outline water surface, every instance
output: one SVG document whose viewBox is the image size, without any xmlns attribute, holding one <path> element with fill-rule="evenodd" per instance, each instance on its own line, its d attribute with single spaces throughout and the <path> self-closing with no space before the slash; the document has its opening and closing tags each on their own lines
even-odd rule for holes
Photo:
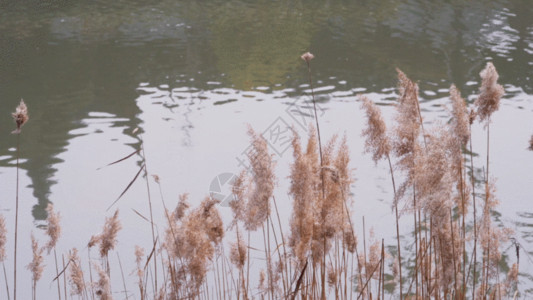
<svg viewBox="0 0 533 300">
<path fill-rule="evenodd" d="M 360 223 L 363 215 L 379 237 L 392 238 L 391 191 L 386 165 L 374 165 L 369 155 L 362 154 L 364 142 L 360 136 L 364 120 L 356 95 L 363 92 L 383 107 L 385 116 L 392 117 L 397 67 L 420 84 L 421 107 L 428 127 L 437 120 L 448 121 L 448 88 L 455 83 L 469 102 L 473 102 L 479 89 L 479 73 L 488 60 L 496 65 L 506 94 L 491 126 L 491 173 L 497 180 L 500 222 L 516 230 L 516 239 L 526 249 L 533 249 L 532 154 L 525 149 L 533 130 L 532 121 L 533 9 L 527 1 L 415 1 L 390 1 L 119 1 L 64 2 L 46 1 L 1 2 L 0 7 L 0 105 L 4 112 L 0 125 L 0 182 L 3 198 L 0 204 L 9 224 L 13 224 L 15 184 L 15 136 L 11 135 L 14 125 L 9 114 L 23 97 L 32 117 L 21 134 L 21 265 L 30 262 L 29 235 L 31 230 L 44 242 L 41 226 L 46 217 L 45 206 L 51 201 L 62 214 L 63 234 L 57 249 L 61 254 L 76 246 L 86 257 L 89 237 L 99 232 L 106 216 L 119 209 L 124 227 L 118 249 L 127 274 L 133 269 L 133 244 L 150 247 L 150 226 L 132 210 L 148 215 L 145 184 L 138 181 L 110 211 L 105 211 L 136 173 L 141 163 L 138 156 L 118 165 L 100 170 L 96 169 L 138 149 L 143 138 L 149 172 L 160 176 L 164 200 L 169 208 L 175 205 L 178 194 L 189 192 L 193 203 L 198 203 L 212 191 L 212 182 L 219 174 L 239 172 L 242 156 L 248 147 L 247 124 L 268 135 L 292 125 L 302 136 L 308 133 L 310 95 L 306 66 L 299 56 L 309 50 L 316 56 L 311 66 L 324 137 L 347 134 L 356 181 L 352 188 L 356 223 Z M 287 175 L 292 153 L 280 140 L 272 140 L 278 175 L 277 197 L 287 220 L 291 214 Z M 479 175 L 484 167 L 485 132 L 482 126 L 475 126 L 473 137 Z M 521 292 L 532 288 L 533 260 L 521 257 Z M 163 216 L 158 189 L 153 185 L 154 216 Z M 37 290 L 55 295 L 46 276 Z M 230 217 L 229 208 L 221 207 L 227 221 Z M 131 134 L 138 126 L 142 136 Z M 49 273 L 53 261 L 46 258 Z"/>
</svg>

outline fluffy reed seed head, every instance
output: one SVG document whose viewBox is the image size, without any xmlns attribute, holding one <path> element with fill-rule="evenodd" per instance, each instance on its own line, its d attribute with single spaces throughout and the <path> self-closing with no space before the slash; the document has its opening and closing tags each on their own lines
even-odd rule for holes
<svg viewBox="0 0 533 300">
<path fill-rule="evenodd" d="M 533 135 L 532 135 L 529 141 L 529 145 L 528 150 L 533 151 Z"/>
<path fill-rule="evenodd" d="M 12 117 L 13 117 L 17 127 L 12 133 L 14 134 L 18 134 L 21 132 L 21 128 L 29 119 L 28 110 L 26 105 L 22 99 L 21 100 L 14 113 L 12 113 Z"/>
<path fill-rule="evenodd" d="M 290 177 L 291 181 L 290 194 L 293 198 L 293 208 L 290 223 L 291 232 L 289 240 L 289 244 L 293 253 L 298 259 L 300 263 L 305 262 L 311 247 L 310 243 L 312 239 L 315 216 L 314 209 L 314 204 L 319 195 L 320 175 L 319 177 L 320 167 L 318 162 L 316 135 L 314 129 L 310 127 L 308 144 L 306 152 L 302 152 L 299 135 L 294 132 L 292 143 L 294 161 L 291 167 L 291 172 Z"/>
<path fill-rule="evenodd" d="M 99 278 L 98 282 L 96 282 L 96 294 L 100 300 L 111 300 L 113 299 L 111 291 L 111 288 L 110 279 L 107 273 L 98 264 L 94 264 L 96 270 L 97 270 Z"/>
<path fill-rule="evenodd" d="M 49 254 L 55 246 L 59 238 L 61 233 L 60 218 L 60 214 L 55 212 L 54 208 L 52 203 L 48 203 L 46 210 L 48 215 L 47 218 L 47 227 L 46 234 L 50 237 L 50 241 L 46 244 L 46 248 Z"/>
<path fill-rule="evenodd" d="M 188 200 L 188 193 L 184 193 L 184 194 L 179 195 L 179 201 L 177 206 L 174 212 L 174 216 L 177 220 L 181 220 L 185 215 L 186 211 L 189 207 Z"/>
<path fill-rule="evenodd" d="M 109 251 L 113 249 L 116 245 L 117 241 L 117 236 L 118 232 L 122 227 L 120 222 L 118 218 L 118 211 L 117 209 L 112 218 L 106 218 L 103 230 L 99 237 L 100 247 L 100 253 L 101 257 L 107 256 Z"/>
<path fill-rule="evenodd" d="M 477 116 L 477 114 L 475 110 L 474 109 L 470 109 L 469 114 L 469 124 L 472 125 L 475 120 Z"/>
<path fill-rule="evenodd" d="M 267 285 L 266 274 L 264 270 L 262 269 L 261 268 L 259 275 L 259 279 L 258 290 L 262 293 L 266 293 L 267 289 Z"/>
<path fill-rule="evenodd" d="M 418 151 L 415 157 L 414 164 L 414 183 L 416 183 L 417 207 L 422 208 L 435 218 L 440 217 L 437 222 L 448 223 L 447 213 L 452 206 L 451 197 L 453 189 L 454 177 L 451 173 L 451 165 L 447 145 L 449 144 L 450 134 L 441 124 L 437 124 L 427 136 L 427 144 L 423 151 Z"/>
<path fill-rule="evenodd" d="M 69 280 L 71 287 L 72 291 L 72 295 L 77 295 L 81 296 L 85 289 L 85 283 L 83 273 L 81 266 L 81 261 L 78 255 L 78 250 L 75 248 L 73 248 L 69 256 L 70 264 L 70 269 Z"/>
<path fill-rule="evenodd" d="M 292 141 L 294 161 L 291 167 L 291 184 L 290 193 L 293 198 L 293 210 L 290 223 L 291 231 L 289 242 L 292 252 L 298 259 L 298 263 L 303 263 L 311 255 L 314 264 L 319 263 L 323 258 L 323 254 L 329 250 L 332 238 L 336 236 L 340 238 L 344 233 L 344 229 L 348 224 L 348 220 L 344 202 L 348 200 L 349 194 L 349 186 L 352 182 L 351 171 L 348 167 L 349 161 L 349 153 L 345 137 L 338 145 L 336 135 L 323 147 L 322 169 L 318 157 L 318 146 L 314 129 L 310 127 L 306 153 L 302 152 L 299 136 L 295 134 Z"/>
<path fill-rule="evenodd" d="M 39 246 L 37 241 L 32 232 L 31 237 L 31 239 L 33 258 L 31 262 L 27 265 L 27 269 L 29 269 L 32 273 L 32 279 L 35 283 L 41 278 L 44 268 L 43 262 L 44 260 L 42 255 L 44 251 L 44 248 L 40 247 Z"/>
<path fill-rule="evenodd" d="M 407 156 L 413 153 L 419 135 L 420 125 L 420 117 L 418 111 L 418 85 L 412 81 L 401 71 L 397 68 L 399 85 L 398 86 L 399 94 L 396 119 L 397 123 L 395 130 L 395 137 L 393 141 L 393 150 L 398 157 Z M 401 164 L 408 168 L 412 161 L 411 159 Z"/>
<path fill-rule="evenodd" d="M 202 218 L 204 225 L 204 229 L 208 236 L 210 241 L 215 245 L 220 244 L 223 238 L 225 233 L 222 219 L 218 210 L 215 205 L 219 204 L 220 201 L 210 197 L 206 197 L 202 202 L 199 208 L 202 213 Z"/>
<path fill-rule="evenodd" d="M 482 83 L 480 89 L 480 94 L 478 98 L 474 103 L 477 107 L 477 113 L 481 121 L 489 121 L 492 113 L 498 110 L 501 97 L 504 93 L 504 88 L 497 83 L 499 76 L 492 62 L 488 62 L 485 68 L 480 72 L 480 76 L 482 79 Z"/>
<path fill-rule="evenodd" d="M 369 99 L 365 96 L 361 96 L 359 97 L 362 101 L 361 107 L 365 110 L 367 118 L 367 127 L 363 130 L 362 135 L 366 136 L 365 145 L 365 152 L 372 153 L 374 162 L 377 163 L 377 161 L 389 155 L 391 148 L 391 144 L 387 135 L 387 131 L 386 124 L 381 114 L 381 110 Z"/>
<path fill-rule="evenodd" d="M 246 244 L 242 238 L 243 237 L 238 237 L 238 240 L 231 245 L 230 257 L 230 261 L 241 270 L 242 270 L 246 262 L 247 254 L 247 248 Z"/>
<path fill-rule="evenodd" d="M 305 61 L 307 62 L 305 63 L 309 63 L 314 57 L 314 55 L 309 52 L 307 52 L 303 54 L 302 53 L 301 58 Z"/>
<path fill-rule="evenodd" d="M 343 236 L 344 241 L 344 245 L 347 250 L 351 253 L 355 253 L 356 251 L 358 240 L 357 242 L 357 237 L 353 231 L 350 225 L 351 224 L 346 224 L 344 230 L 344 238 Z"/>
<path fill-rule="evenodd" d="M 242 170 L 240 174 L 236 177 L 234 182 L 232 186 L 232 191 L 234 198 L 229 204 L 232 210 L 234 218 L 233 223 L 234 225 L 238 221 L 246 222 L 246 192 L 248 191 L 246 171 Z"/>
<path fill-rule="evenodd" d="M 250 160 L 253 175 L 252 182 L 252 189 L 248 200 L 246 209 L 247 219 L 244 225 L 246 229 L 254 231 L 267 220 L 270 213 L 270 208 L 269 201 L 273 194 L 275 180 L 274 169 L 274 163 L 268 149 L 268 145 L 265 139 L 259 134 L 257 134 L 250 126 L 248 133 L 251 139 L 251 144 L 253 151 L 248 155 Z"/>
<path fill-rule="evenodd" d="M 0 215 L 0 262 L 2 262 L 4 261 L 6 257 L 6 252 L 5 254 L 6 249 L 5 248 L 7 241 L 7 232 L 5 224 L 5 219 L 3 215 Z"/>
<path fill-rule="evenodd" d="M 138 283 L 141 293 L 143 292 L 143 285 L 144 269 L 142 265 L 142 262 L 144 254 L 144 250 L 141 246 L 135 245 L 135 259 L 137 267 L 136 272 L 138 279 Z"/>
<path fill-rule="evenodd" d="M 139 265 L 141 264 L 144 254 L 144 249 L 141 247 L 137 245 L 135 245 L 135 250 L 136 264 Z"/>
<path fill-rule="evenodd" d="M 460 92 L 454 84 L 450 88 L 450 96 L 452 103 L 452 117 L 453 115 L 452 123 L 452 130 L 456 138 L 460 141 L 461 145 L 466 145 L 470 137 L 469 115 L 467 109 L 465 100 L 461 96 Z"/>
<path fill-rule="evenodd" d="M 395 166 L 401 171 L 406 172 L 406 178 L 397 190 L 395 202 L 403 198 L 407 192 L 408 188 L 414 183 L 415 169 L 415 159 L 417 154 L 421 151 L 419 142 L 421 123 L 418 107 L 418 85 L 412 81 L 401 71 L 397 68 L 398 76 L 398 87 L 399 95 L 395 118 L 396 124 L 393 129 L 391 134 L 392 150 L 395 155 L 398 159 Z"/>
<path fill-rule="evenodd" d="M 174 218 L 173 222 L 168 225 L 173 227 L 166 230 L 166 241 L 165 245 L 172 259 L 179 258 L 180 264 L 176 264 L 176 284 L 189 286 L 195 290 L 199 288 L 204 281 L 209 265 L 224 236 L 224 230 L 222 220 L 216 206 L 220 201 L 207 197 L 199 206 L 193 209 L 185 216 L 180 220 Z"/>
<path fill-rule="evenodd" d="M 88 248 L 92 248 L 94 246 L 98 243 L 100 239 L 100 235 L 93 235 L 92 237 L 91 235 L 90 241 L 89 241 L 87 246 Z"/>
</svg>

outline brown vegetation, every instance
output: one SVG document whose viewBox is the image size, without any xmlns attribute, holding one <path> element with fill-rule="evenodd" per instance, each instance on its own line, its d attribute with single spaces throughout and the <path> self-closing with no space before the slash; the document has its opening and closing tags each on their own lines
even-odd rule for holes
<svg viewBox="0 0 533 300">
<path fill-rule="evenodd" d="M 418 101 L 418 85 L 398 69 L 398 98 L 393 126 L 388 127 L 378 106 L 365 96 L 359 98 L 368 121 L 362 134 L 365 138 L 365 148 L 376 164 L 385 158 L 388 162 L 394 194 L 391 201 L 396 218 L 396 240 L 395 251 L 386 248 L 383 239 L 377 239 L 363 227 L 363 237 L 357 237 L 351 212 L 352 204 L 350 189 L 354 181 L 346 138 L 333 137 L 322 146 L 318 118 L 315 113 L 316 127 L 310 126 L 306 144 L 295 132 L 292 139 L 293 161 L 291 165 L 289 197 L 293 205 L 288 231 L 282 227 L 274 194 L 276 179 L 274 165 L 265 139 L 252 129 L 248 130 L 253 151 L 249 156 L 251 173 L 242 172 L 233 183 L 234 200 L 230 202 L 233 219 L 228 229 L 236 232 L 236 240 L 225 242 L 226 229 L 218 210 L 219 201 L 207 196 L 197 207 L 189 207 L 187 194 L 181 195 L 173 211 L 165 210 L 166 228 L 163 237 L 154 231 L 153 247 L 147 255 L 141 247 L 135 247 L 136 271 L 140 299 L 326 299 L 385 299 L 385 291 L 406 299 L 503 299 L 518 293 L 518 260 L 504 276 L 500 269 L 501 251 L 511 232 L 494 224 L 492 214 L 497 204 L 494 181 L 486 168 L 484 193 L 475 192 L 473 169 L 467 170 L 465 148 L 471 145 L 471 125 L 476 115 L 489 129 L 490 117 L 497 109 L 504 88 L 497 84 L 498 75 L 493 65 L 489 62 L 481 74 L 483 82 L 475 104 L 477 111 L 468 111 L 467 105 L 455 85 L 450 88 L 451 109 L 450 122 L 425 128 Z M 61 298 L 59 278 L 69 278 L 70 294 L 83 299 L 112 299 L 110 252 L 115 248 L 121 226 L 117 211 L 110 217 L 106 218 L 102 233 L 91 238 L 87 247 L 99 246 L 100 262 L 89 261 L 89 282 L 85 276 L 77 248 L 70 250 L 67 264 L 57 271 L 58 293 Z M 43 249 L 54 250 L 61 231 L 59 216 L 50 204 L 48 208 L 47 231 L 50 241 L 42 248 L 32 236 L 33 259 L 28 266 L 33 273 L 33 294 L 36 298 L 35 283 L 40 279 L 43 268 Z M 251 255 L 250 234 L 257 231 L 262 231 L 264 249 L 251 249 L 264 253 L 264 259 Z M 18 132 L 27 119 L 27 109 L 22 100 L 14 115 Z M 0 215 L 0 262 L 5 258 L 6 232 L 4 218 Z M 413 231 L 402 233 L 413 238 L 402 239 L 398 224 L 400 218 L 412 218 Z M 476 211 L 476 196 L 483 200 L 481 214 Z M 311 53 L 302 55 L 310 71 Z M 68 299 L 66 282 L 62 296 Z M 145 161 L 140 170 L 148 174 Z M 397 189 L 395 175 L 402 179 Z M 251 264 L 258 275 L 251 274 Z M 98 278 L 91 278 L 93 269 Z M 226 242 L 230 250 L 223 250 Z M 156 264 L 163 266 L 158 272 Z M 160 186 L 157 174 L 154 178 Z"/>
</svg>

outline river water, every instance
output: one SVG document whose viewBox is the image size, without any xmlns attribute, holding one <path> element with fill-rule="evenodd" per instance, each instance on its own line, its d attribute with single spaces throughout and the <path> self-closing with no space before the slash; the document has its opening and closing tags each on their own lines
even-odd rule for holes
<svg viewBox="0 0 533 300">
<path fill-rule="evenodd" d="M 352 185 L 354 221 L 360 227 L 364 215 L 367 229 L 373 227 L 376 235 L 392 242 L 395 235 L 391 206 L 392 190 L 386 164 L 373 164 L 370 155 L 363 153 L 364 140 L 360 136 L 365 119 L 356 96 L 361 92 L 380 104 L 391 125 L 396 89 L 396 67 L 420 85 L 421 108 L 426 125 L 449 121 L 449 86 L 454 83 L 471 104 L 475 100 L 479 86 L 479 73 L 489 60 L 495 64 L 506 92 L 499 111 L 495 113 L 491 127 L 490 173 L 497 179 L 498 222 L 515 230 L 515 240 L 522 246 L 520 288 L 525 298 L 533 292 L 533 182 L 533 152 L 527 151 L 529 138 L 533 133 L 533 8 L 528 1 L 513 0 L 427 1 L 417 0 L 373 1 L 96 1 L 80 2 L 44 1 L 0 2 L 0 121 L 0 208 L 9 227 L 7 273 L 11 275 L 14 222 L 16 163 L 16 136 L 9 134 L 15 126 L 10 115 L 22 97 L 29 107 L 30 118 L 21 135 L 19 270 L 31 260 L 30 235 L 33 231 L 42 244 L 46 242 L 43 227 L 49 201 L 61 212 L 63 230 L 57 251 L 64 254 L 76 246 L 86 260 L 88 239 L 101 230 L 105 218 L 119 208 L 123 226 L 117 247 L 132 293 L 135 289 L 133 245 L 151 248 L 150 225 L 136 213 L 149 216 L 145 183 L 138 181 L 112 208 L 107 210 L 140 168 L 139 155 L 107 168 L 97 169 L 138 149 L 143 139 L 149 173 L 160 176 L 162 198 L 153 180 L 151 186 L 154 214 L 161 233 L 165 226 L 161 201 L 174 208 L 179 194 L 188 192 L 193 206 L 211 193 L 228 194 L 227 178 L 241 170 L 249 142 L 246 132 L 248 125 L 267 136 L 278 167 L 276 194 L 284 221 L 290 218 L 289 169 L 292 154 L 282 133 L 290 126 L 305 137 L 310 119 L 310 92 L 306 66 L 299 56 L 309 50 L 316 56 L 311 65 L 323 137 L 347 135 L 356 182 Z M 478 176 L 486 166 L 485 130 L 477 124 L 472 134 Z M 54 298 L 58 290 L 51 283 L 55 270 L 52 256 L 45 256 L 46 273 L 37 288 L 40 294 Z M 30 274 L 23 270 L 19 278 L 19 297 L 30 298 Z M 229 207 L 219 206 L 226 222 L 232 217 Z M 506 255 L 510 263 L 516 258 L 510 243 Z M 111 280 L 121 282 L 118 271 Z M 402 227 L 408 236 L 407 219 Z M 141 135 L 131 133 L 139 127 Z"/>
</svg>

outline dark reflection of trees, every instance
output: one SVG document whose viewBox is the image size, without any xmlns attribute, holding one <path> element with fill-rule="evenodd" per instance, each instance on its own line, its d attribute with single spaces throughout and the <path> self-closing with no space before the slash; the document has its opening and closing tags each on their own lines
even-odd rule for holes
<svg viewBox="0 0 533 300">
<path fill-rule="evenodd" d="M 5 39 L 0 44 L 0 53 L 9 53 L 9 61 L 3 59 L 0 68 L 2 88 L 0 99 L 4 112 L 1 125 L 3 136 L 8 135 L 9 128 L 13 128 L 6 109 L 14 109 L 20 97 L 25 99 L 29 108 L 30 120 L 23 130 L 21 144 L 21 156 L 27 160 L 21 167 L 26 170 L 32 182 L 33 194 L 39 200 L 32 212 L 36 219 L 46 219 L 45 208 L 49 200 L 51 185 L 55 183 L 53 177 L 56 170 L 54 165 L 61 162 L 57 155 L 64 151 L 70 137 L 69 131 L 81 127 L 80 120 L 87 117 L 89 111 L 105 111 L 131 120 L 131 127 L 135 127 L 138 122 L 135 117 L 139 112 L 137 107 L 131 104 L 136 97 L 135 89 L 138 83 L 134 80 L 135 72 L 129 72 L 131 62 L 138 60 L 136 52 L 114 53 L 111 45 L 89 45 L 81 46 L 74 43 L 62 43 L 58 45 L 49 45 L 46 41 L 47 31 L 36 33 L 42 37 L 19 41 Z M 7 153 L 7 149 L 15 145 L 14 137 L 0 140 L 0 150 L 3 154 Z M 91 154 L 91 149 L 87 149 L 87 155 Z M 17 63 L 11 63 L 14 59 Z"/>
</svg>

